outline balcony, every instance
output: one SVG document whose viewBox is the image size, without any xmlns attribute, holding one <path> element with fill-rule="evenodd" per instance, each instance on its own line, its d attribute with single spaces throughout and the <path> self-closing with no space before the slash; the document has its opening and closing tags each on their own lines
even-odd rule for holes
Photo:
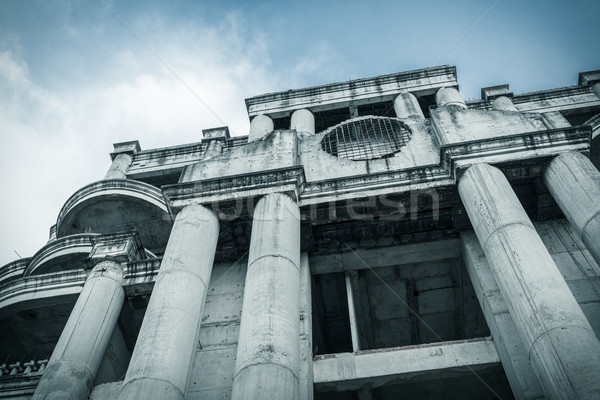
<svg viewBox="0 0 600 400">
<path fill-rule="evenodd" d="M 57 219 L 56 230 L 58 239 L 77 234 L 92 233 L 110 233 L 137 230 L 144 247 L 154 253 L 161 254 L 166 246 L 172 225 L 171 219 L 160 189 L 145 183 L 126 179 L 112 179 L 95 182 L 84 187 L 79 190 L 69 198 L 61 210 Z"/>
</svg>

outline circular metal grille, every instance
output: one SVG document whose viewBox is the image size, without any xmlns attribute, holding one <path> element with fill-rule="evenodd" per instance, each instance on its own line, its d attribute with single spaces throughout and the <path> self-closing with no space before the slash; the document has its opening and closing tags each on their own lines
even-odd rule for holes
<svg viewBox="0 0 600 400">
<path fill-rule="evenodd" d="M 327 130 L 321 142 L 322 149 L 332 155 L 353 160 L 368 160 L 389 157 L 398 152 L 407 144 L 411 137 L 411 130 L 398 119 L 372 116 L 357 118 L 343 122 Z"/>
</svg>

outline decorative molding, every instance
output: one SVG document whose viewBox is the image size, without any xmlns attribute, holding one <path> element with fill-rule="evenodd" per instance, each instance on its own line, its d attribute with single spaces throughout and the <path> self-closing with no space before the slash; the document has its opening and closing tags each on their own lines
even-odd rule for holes
<svg viewBox="0 0 600 400">
<path fill-rule="evenodd" d="M 62 238 L 54 240 L 50 242 L 39 250 L 31 259 L 26 268 L 23 275 L 28 276 L 33 274 L 45 264 L 65 255 L 76 254 L 78 253 L 88 255 L 93 246 L 93 238 L 99 234 L 87 234 L 85 233 L 66 236 Z M 73 269 L 77 269 L 83 266 L 73 266 Z"/>
<path fill-rule="evenodd" d="M 167 209 L 162 196 L 160 189 L 145 183 L 129 179 L 111 179 L 94 182 L 85 186 L 77 191 L 66 201 L 58 215 L 56 226 L 57 237 L 62 237 L 62 225 L 68 215 L 73 211 L 83 206 L 88 202 L 97 202 L 103 198 L 109 198 L 113 199 L 118 197 L 133 198 L 137 200 L 141 200 L 153 205 L 166 213 Z"/>
<path fill-rule="evenodd" d="M 471 165 L 486 162 L 492 164 L 500 164 L 518 161 L 527 161 L 529 165 L 538 163 L 538 167 L 529 169 L 529 177 L 538 176 L 547 158 L 568 150 L 588 151 L 590 146 L 591 126 L 577 126 L 575 127 L 545 130 L 528 133 L 522 133 L 454 144 L 444 145 L 440 148 L 442 164 L 455 180 L 459 178 L 462 172 Z M 539 159 L 545 160 L 539 166 Z"/>
<path fill-rule="evenodd" d="M 163 186 L 163 192 L 165 200 L 169 207 L 173 216 L 182 208 L 190 204 L 197 203 L 212 206 L 218 210 L 220 202 L 224 204 L 273 193 L 285 193 L 297 200 L 305 182 L 304 168 L 295 166 L 286 168 L 267 170 L 254 173 L 235 175 L 218 178 L 214 178 Z"/>
<path fill-rule="evenodd" d="M 403 91 L 408 91 L 419 94 L 431 94 L 441 87 L 457 87 L 456 70 L 455 66 L 441 66 L 405 72 L 355 80 L 282 92 L 270 93 L 245 99 L 249 117 L 261 114 L 266 114 L 274 118 L 285 116 L 298 109 L 306 108 L 313 112 L 322 110 L 342 107 L 345 103 L 352 102 L 353 105 L 370 102 L 375 98 L 385 98 L 385 100 L 392 100 Z"/>
<path fill-rule="evenodd" d="M 0 282 L 0 319 L 20 308 L 31 308 L 31 302 L 43 302 L 48 299 L 71 295 L 79 295 L 86 280 L 88 272 L 83 267 L 75 270 L 55 272 L 46 274 L 25 276 L 21 275 L 16 278 L 6 279 Z M 121 263 L 124 270 L 124 280 L 123 285 L 128 287 L 153 282 L 158 272 L 162 258 L 154 258 Z"/>
</svg>

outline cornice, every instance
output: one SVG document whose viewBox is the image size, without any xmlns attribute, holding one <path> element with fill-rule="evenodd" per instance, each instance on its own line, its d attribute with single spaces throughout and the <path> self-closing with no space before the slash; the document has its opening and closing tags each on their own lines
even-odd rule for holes
<svg viewBox="0 0 600 400">
<path fill-rule="evenodd" d="M 600 100 L 593 93 L 592 87 L 588 86 L 571 86 L 565 87 L 513 95 L 511 99 L 514 105 L 520 110 L 526 112 L 544 112 L 546 108 L 553 109 L 557 106 L 532 108 L 527 106 L 536 102 L 555 100 L 565 100 L 564 104 L 560 104 L 562 107 L 577 108 L 600 105 Z M 491 102 L 482 99 L 466 101 L 466 103 L 470 109 L 491 109 Z M 574 101 L 574 98 L 585 96 L 587 95 L 594 95 L 587 101 Z"/>
<path fill-rule="evenodd" d="M 295 166 L 285 168 L 266 170 L 253 173 L 233 175 L 219 178 L 214 178 L 163 186 L 163 192 L 165 200 L 174 216 L 181 208 L 194 203 L 210 205 L 216 210 L 220 209 L 221 205 L 225 206 L 229 203 L 272 193 L 285 193 L 297 200 L 304 185 L 305 180 L 303 167 Z"/>
<path fill-rule="evenodd" d="M 332 200 L 343 200 L 367 196 L 377 196 L 392 193 L 400 193 L 412 190 L 422 190 L 433 187 L 446 186 L 454 182 L 444 167 L 439 165 L 426 166 L 402 170 L 392 171 L 375 174 L 366 174 L 342 178 L 319 181 L 307 182 L 305 189 L 301 194 L 299 205 L 304 206 L 321 203 Z"/>
<path fill-rule="evenodd" d="M 568 150 L 589 151 L 591 135 L 591 126 L 577 126 L 575 127 L 545 130 L 527 133 L 523 133 L 445 145 L 440 147 L 442 165 L 456 181 L 465 169 L 474 164 L 479 163 L 501 164 L 509 162 L 532 160 L 549 157 Z M 528 174 L 539 175 L 543 166 L 531 169 Z"/>
<path fill-rule="evenodd" d="M 76 234 L 57 239 L 47 244 L 34 254 L 27 266 L 23 275 L 28 276 L 32 274 L 46 263 L 64 255 L 80 253 L 88 255 L 91 250 L 93 245 L 93 237 L 99 234 L 83 234 Z"/>
<path fill-rule="evenodd" d="M 7 279 L 0 281 L 0 319 L 21 308 L 31 306 L 30 302 L 43 302 L 47 299 L 69 295 L 76 295 L 80 293 L 85 282 L 89 271 L 84 268 L 78 268 L 77 270 L 63 271 L 45 274 L 25 276 L 21 275 L 17 278 Z M 134 287 L 141 284 L 153 282 L 159 270 L 162 258 L 154 258 L 121 263 L 124 270 L 124 279 L 123 286 Z"/>
<path fill-rule="evenodd" d="M 27 266 L 31 259 L 30 257 L 13 261 L 5 265 L 0 268 L 0 287 L 8 282 L 22 277 L 25 270 Z"/>
<path fill-rule="evenodd" d="M 403 91 L 417 92 L 422 91 L 432 92 L 443 86 L 457 87 L 456 70 L 455 66 L 441 66 L 405 72 L 330 84 L 281 92 L 269 93 L 249 98 L 245 100 L 248 113 L 250 117 L 263 113 L 268 114 L 273 117 L 282 116 L 300 108 L 308 108 L 314 111 L 321 109 L 329 105 L 347 101 L 358 101 L 376 97 L 386 96 L 391 98 Z"/>
</svg>

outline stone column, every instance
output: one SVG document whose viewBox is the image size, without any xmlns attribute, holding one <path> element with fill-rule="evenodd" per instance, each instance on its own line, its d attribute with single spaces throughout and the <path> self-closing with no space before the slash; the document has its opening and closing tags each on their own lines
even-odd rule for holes
<svg viewBox="0 0 600 400">
<path fill-rule="evenodd" d="M 463 109 L 468 109 L 458 90 L 453 88 L 443 87 L 438 90 L 436 94 L 436 104 L 441 107 L 444 106 L 455 106 L 459 107 Z"/>
<path fill-rule="evenodd" d="M 413 117 L 424 118 L 424 116 L 417 99 L 413 94 L 408 92 L 405 92 L 400 94 L 395 98 L 394 103 L 394 108 L 397 118 L 406 118 Z"/>
<path fill-rule="evenodd" d="M 126 179 L 126 173 L 132 161 L 132 155 L 125 153 L 121 153 L 116 155 L 109 169 L 105 175 L 104 179 Z"/>
<path fill-rule="evenodd" d="M 272 119 L 266 115 L 262 114 L 254 117 L 250 124 L 250 130 L 248 138 L 249 143 L 254 141 L 261 140 L 274 130 L 274 124 Z"/>
<path fill-rule="evenodd" d="M 305 133 L 309 135 L 315 135 L 315 124 L 314 115 L 309 110 L 305 109 L 301 109 L 293 112 L 291 118 L 290 129 L 295 129 L 299 133 Z"/>
<path fill-rule="evenodd" d="M 133 160 L 133 155 L 141 150 L 139 143 L 136 139 L 135 141 L 122 142 L 113 144 L 114 150 L 111 154 L 113 162 L 105 175 L 104 179 L 126 179 L 126 174 Z"/>
<path fill-rule="evenodd" d="M 312 317 L 311 272 L 307 253 L 302 253 L 300 260 L 300 324 L 299 328 L 300 332 L 299 357 L 299 399 L 304 400 L 313 400 L 313 396 L 314 392 L 313 387 L 313 360 Z"/>
<path fill-rule="evenodd" d="M 600 82 L 599 82 L 595 84 L 594 83 L 593 90 L 596 95 L 596 96 L 600 98 Z"/>
<path fill-rule="evenodd" d="M 119 263 L 111 261 L 103 261 L 94 267 L 88 277 L 58 341 L 32 399 L 81 400 L 87 399 L 92 385 L 121 310 L 124 300 L 124 292 L 122 287 L 123 277 L 123 271 Z"/>
<path fill-rule="evenodd" d="M 574 151 L 558 154 L 550 163 L 544 171 L 543 179 L 546 186 L 567 218 L 580 234 L 584 243 L 593 256 L 596 262 L 600 264 L 600 173 L 589 159 L 581 153 Z"/>
<path fill-rule="evenodd" d="M 500 96 L 495 98 L 492 102 L 492 106 L 494 110 L 505 111 L 518 112 L 518 110 L 514 105 L 512 101 L 509 97 L 505 96 Z"/>
<path fill-rule="evenodd" d="M 284 194 L 270 194 L 260 200 L 255 208 L 243 303 L 239 338 L 232 393 L 232 399 L 238 400 L 267 399 L 299 399 L 299 344 L 300 250 L 300 217 L 298 207 L 294 201 Z"/>
<path fill-rule="evenodd" d="M 198 331 L 201 323 L 202 312 L 213 265 L 219 230 L 219 223 L 213 212 L 198 204 L 187 206 L 177 215 L 145 315 L 119 398 L 120 400 L 131 399 L 157 399 L 184 399 L 189 371 L 195 352 Z"/>
<path fill-rule="evenodd" d="M 469 168 L 459 180 L 458 189 L 477 236 L 514 320 L 520 337 L 531 360 L 547 396 L 554 399 L 597 399 L 600 395 L 600 343 L 591 327 L 504 175 L 501 171 L 487 164 L 477 164 Z"/>
</svg>

